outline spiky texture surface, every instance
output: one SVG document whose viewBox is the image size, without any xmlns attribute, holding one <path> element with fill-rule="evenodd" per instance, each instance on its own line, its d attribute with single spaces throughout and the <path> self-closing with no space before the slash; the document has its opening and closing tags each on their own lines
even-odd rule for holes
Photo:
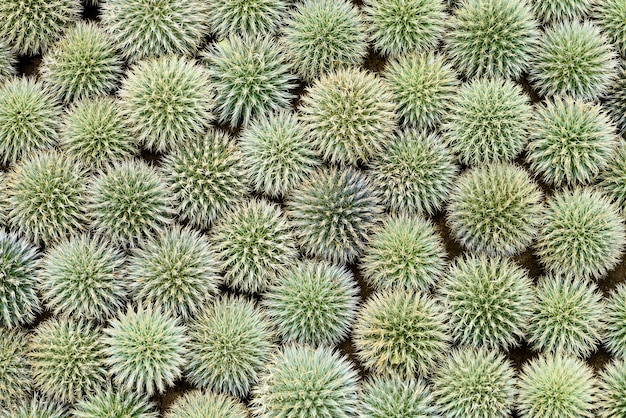
<svg viewBox="0 0 626 418">
<path fill-rule="evenodd" d="M 613 81 L 610 88 L 605 97 L 605 104 L 609 110 L 613 121 L 617 126 L 617 127 L 622 134 L 626 133 L 626 66 L 621 65 L 617 76 Z"/>
<path fill-rule="evenodd" d="M 586 16 L 591 9 L 594 2 L 593 0 L 531 0 L 530 3 L 537 17 L 539 18 L 547 24 L 563 21 L 569 21 L 578 20 Z"/>
<path fill-rule="evenodd" d="M 527 142 L 528 134 L 527 130 L 532 114 L 529 98 L 523 91 L 521 87 L 510 81 L 497 78 L 492 79 L 484 78 L 474 80 L 462 87 L 450 106 L 450 110 L 446 122 L 443 127 L 445 131 L 444 136 L 461 163 L 466 165 L 473 166 L 496 162 L 506 162 L 514 160 L 523 149 Z"/>
<path fill-rule="evenodd" d="M 606 301 L 605 318 L 604 318 L 606 326 L 604 334 L 604 346 L 616 357 L 626 358 L 626 329 L 623 324 L 626 323 L 626 285 L 622 284 L 615 288 Z"/>
<path fill-rule="evenodd" d="M 359 299 L 357 284 L 352 274 L 344 267 L 333 265 L 324 261 L 303 261 L 297 263 L 283 275 L 278 280 L 265 294 L 263 302 L 275 328 L 285 342 L 328 346 L 335 345 L 347 336 L 355 316 Z"/>
<path fill-rule="evenodd" d="M 613 154 L 608 161 L 604 170 L 601 175 L 600 187 L 603 192 L 616 203 L 622 212 L 626 209 L 626 144 L 620 142 L 615 149 Z"/>
<path fill-rule="evenodd" d="M 249 414 L 245 406 L 238 400 L 232 397 L 221 394 L 216 394 L 209 392 L 204 393 L 200 391 L 192 391 L 187 393 L 176 401 L 165 414 L 165 418 L 248 418 Z"/>
<path fill-rule="evenodd" d="M 361 69 L 349 68 L 329 73 L 316 80 L 303 97 L 300 104 L 301 119 L 311 134 L 310 140 L 316 150 L 327 162 L 356 165 L 361 162 L 366 162 L 383 151 L 391 141 L 396 124 L 395 104 L 391 93 L 387 86 L 377 75 Z"/>
<path fill-rule="evenodd" d="M 16 60 L 12 52 L 6 44 L 0 41 L 0 82 L 7 80 L 16 73 Z"/>
<path fill-rule="evenodd" d="M 426 291 L 438 281 L 446 266 L 446 250 L 440 234 L 431 221 L 418 217 L 405 216 L 391 216 L 385 219 L 383 224 L 377 227 L 368 241 L 361 260 L 361 273 L 367 284 L 377 290 L 404 289 Z"/>
<path fill-rule="evenodd" d="M 100 343 L 101 331 L 85 321 L 61 318 L 52 318 L 39 325 L 35 330 L 28 347 L 28 356 L 34 385 L 47 397 L 66 403 L 71 403 L 102 388 L 106 381 L 106 372 Z"/>
<path fill-rule="evenodd" d="M 342 170 L 335 168 L 318 170 L 290 195 L 286 203 L 286 211 L 299 242 L 302 252 L 308 256 L 324 258 L 336 264 L 353 262 L 363 251 L 366 241 L 379 221 L 383 208 L 380 202 L 379 193 L 374 184 L 365 174 L 350 168 Z"/>
<path fill-rule="evenodd" d="M 622 55 L 626 55 L 626 4 L 621 0 L 605 0 L 596 4 L 593 11 L 593 16 L 597 24 L 616 47 Z M 578 0 L 587 3 L 591 0 Z"/>
<path fill-rule="evenodd" d="M 52 402 L 36 394 L 33 398 L 19 402 L 9 407 L 9 409 L 5 410 L 0 409 L 0 418 L 66 418 L 67 414 L 66 408 L 61 404 L 56 402 Z"/>
<path fill-rule="evenodd" d="M 447 221 L 453 235 L 462 245 L 471 250 L 492 255 L 510 256 L 519 253 L 528 247 L 535 238 L 543 213 L 543 193 L 522 168 L 508 164 L 493 164 L 475 168 L 465 172 L 457 180 L 457 185 L 452 191 L 448 207 Z"/>
<path fill-rule="evenodd" d="M 117 317 L 111 320 L 108 327 L 104 330 L 105 336 L 101 339 L 103 346 L 102 351 L 107 357 L 105 361 L 109 371 L 113 376 L 113 381 L 118 388 L 139 393 L 144 393 L 149 396 L 158 393 L 163 393 L 167 387 L 173 385 L 175 380 L 181 377 L 183 368 L 186 363 L 188 337 L 185 335 L 187 330 L 185 326 L 180 325 L 179 319 L 153 306 L 139 304 L 135 308 L 128 306 L 125 312 L 119 312 Z"/>
<path fill-rule="evenodd" d="M 523 367 L 519 380 L 517 408 L 521 418 L 549 417 L 554 418 L 570 418 L 574 417 L 589 418 L 594 417 L 595 400 L 597 389 L 597 383 L 592 371 L 583 361 L 572 357 L 548 355 L 532 360 Z"/>
<path fill-rule="evenodd" d="M 292 62 L 294 70 L 299 77 L 309 82 L 325 73 L 335 69 L 361 65 L 367 53 L 367 41 L 366 26 L 362 21 L 357 7 L 345 0 L 305 0 L 298 3 L 285 22 L 282 41 L 285 46 L 285 52 L 288 62 Z"/>
<path fill-rule="evenodd" d="M 125 259 L 123 253 L 111 245 L 105 240 L 91 237 L 85 234 L 74 238 L 65 239 L 60 243 L 48 249 L 39 263 L 38 276 L 42 297 L 48 309 L 52 311 L 55 315 L 92 320 L 103 322 L 115 314 L 122 306 L 122 302 L 126 295 L 125 283 L 127 279 L 121 272 Z"/>
<path fill-rule="evenodd" d="M 209 303 L 205 309 L 189 326 L 189 361 L 185 373 L 190 382 L 196 386 L 243 397 L 247 396 L 252 385 L 257 382 L 259 374 L 266 364 L 274 347 L 274 332 L 265 312 L 252 301 L 240 296 L 222 296 Z"/>
<path fill-rule="evenodd" d="M 61 111 L 55 98 L 41 83 L 32 78 L 23 77 L 9 79 L 0 86 L 0 159 L 3 164 L 13 163 L 26 156 L 31 156 L 36 152 L 53 147 L 58 139 L 59 118 Z"/>
<path fill-rule="evenodd" d="M 625 243 L 625 234 L 624 225 L 617 206 L 596 190 L 588 188 L 578 188 L 571 190 L 564 190 L 556 193 L 548 200 L 546 210 L 537 240 L 536 253 L 540 261 L 549 272 L 559 275 L 574 277 L 599 279 L 605 276 L 607 272 L 617 265 L 623 252 Z"/>
<path fill-rule="evenodd" d="M 31 387 L 31 379 L 30 368 L 27 360 L 26 353 L 28 342 L 28 337 L 26 333 L 20 330 L 0 329 L 0 371 L 3 371 L 0 375 L 0 410 L 4 407 L 26 399 Z"/>
<path fill-rule="evenodd" d="M 109 386 L 104 389 L 92 394 L 77 402 L 73 407 L 71 413 L 73 418 L 157 418 L 158 414 L 154 410 L 155 404 L 146 396 L 122 390 L 117 389 L 112 386 Z"/>
<path fill-rule="evenodd" d="M 603 171 L 619 142 L 615 127 L 607 113 L 601 105 L 569 98 L 562 99 L 557 97 L 536 109 L 530 130 L 527 158 L 532 171 L 540 175 L 545 182 L 556 187 L 577 184 L 586 184 L 594 181 L 598 174 Z"/>
<path fill-rule="evenodd" d="M 587 99 L 594 99 L 606 93 L 616 75 L 617 67 L 616 53 L 605 35 L 600 32 L 599 28 L 589 21 L 557 22 L 545 31 L 540 46 L 537 50 L 534 63 L 530 71 L 530 81 L 541 96 L 568 95 L 576 98 Z"/>
<path fill-rule="evenodd" d="M 290 4 L 288 0 L 205 0 L 208 10 L 208 25 L 211 32 L 215 34 L 218 39 L 228 38 L 232 36 L 246 36 L 257 37 L 276 33 L 289 10 Z"/>
<path fill-rule="evenodd" d="M 511 365 L 504 356 L 497 351 L 491 351 L 484 348 L 480 349 L 462 348 L 454 351 L 437 370 L 433 378 L 433 392 L 438 413 L 449 418 L 504 418 L 509 417 L 513 408 L 516 393 L 515 382 L 515 373 Z"/>
<path fill-rule="evenodd" d="M 279 206 L 264 200 L 247 200 L 223 216 L 219 223 L 212 229 L 211 244 L 216 254 L 220 270 L 224 272 L 225 283 L 229 286 L 244 292 L 253 293 L 262 292 L 281 275 L 297 259 L 297 252 L 292 227 L 283 214 Z"/>
<path fill-rule="evenodd" d="M 183 222 L 187 222 L 198 228 L 207 229 L 228 209 L 245 196 L 247 189 L 244 167 L 242 163 L 242 154 L 238 143 L 231 138 L 226 133 L 210 128 L 206 133 L 180 145 L 172 152 L 164 157 L 162 164 L 162 170 L 175 202 L 175 208 L 178 216 Z"/>
<path fill-rule="evenodd" d="M 251 407 L 254 416 L 260 418 L 287 418 L 293 416 L 327 418 L 352 418 L 356 413 L 357 401 L 356 397 L 358 376 L 349 360 L 331 349 L 322 347 L 312 348 L 307 346 L 289 345 L 274 355 L 259 383 L 253 392 Z"/>
<path fill-rule="evenodd" d="M 313 171 L 320 163 L 305 129 L 296 114 L 289 112 L 278 112 L 269 114 L 256 119 L 242 133 L 239 139 L 242 152 L 242 163 L 255 191 L 273 197 L 278 197 L 286 195 L 296 186 L 311 175 Z"/>
<path fill-rule="evenodd" d="M 421 418 L 432 418 L 437 417 L 433 397 L 429 388 L 423 381 L 412 378 L 404 380 L 398 377 L 388 376 L 373 376 L 361 385 L 359 393 L 359 418 L 404 418 L 408 417 Z"/>
<path fill-rule="evenodd" d="M 214 95 L 207 70 L 193 60 L 177 56 L 143 60 L 132 67 L 123 81 L 119 93 L 121 110 L 126 119 L 133 122 L 127 124 L 128 131 L 148 149 L 159 152 L 169 151 L 179 144 L 190 140 L 205 130 L 213 119 Z M 148 8 L 154 8 L 152 3 Z"/>
<path fill-rule="evenodd" d="M 602 372 L 599 377 L 599 383 L 598 400 L 599 412 L 598 417 L 603 418 L 610 418 L 626 416 L 626 362 L 622 359 L 616 359 L 611 362 Z"/>
</svg>

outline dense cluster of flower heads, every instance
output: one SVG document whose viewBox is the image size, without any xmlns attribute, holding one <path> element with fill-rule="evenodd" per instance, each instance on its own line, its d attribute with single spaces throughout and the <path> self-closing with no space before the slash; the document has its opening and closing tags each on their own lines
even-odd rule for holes
<svg viewBox="0 0 626 418">
<path fill-rule="evenodd" d="M 623 264 L 626 238 L 626 0 L 0 0 L 0 402 L 0 418 L 437 418 L 626 418 L 626 287 Z"/>
</svg>

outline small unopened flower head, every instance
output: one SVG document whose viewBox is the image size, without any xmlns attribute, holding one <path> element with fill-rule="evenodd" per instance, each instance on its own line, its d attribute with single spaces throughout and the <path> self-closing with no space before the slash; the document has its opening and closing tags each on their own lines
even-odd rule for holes
<svg viewBox="0 0 626 418">
<path fill-rule="evenodd" d="M 360 418 L 397 418 L 416 417 L 433 418 L 437 416 L 433 396 L 429 387 L 422 380 L 413 378 L 405 379 L 393 376 L 380 376 L 376 375 L 371 377 L 361 385 L 359 393 L 359 404 Z"/>
<path fill-rule="evenodd" d="M 14 404 L 27 398 L 31 388 L 31 379 L 30 368 L 27 357 L 28 336 L 23 330 L 12 330 L 0 328 L 0 370 L 2 370 L 2 374 L 0 374 L 0 410 L 10 404 Z"/>
<path fill-rule="evenodd" d="M 186 393 L 180 398 L 175 401 L 165 413 L 164 418 L 249 418 L 249 412 L 243 403 L 239 400 L 233 397 L 222 394 L 210 392 L 203 392 L 198 390 L 194 390 Z"/>
<path fill-rule="evenodd" d="M 89 395 L 75 403 L 71 412 L 73 418 L 157 418 L 158 414 L 155 411 L 155 404 L 151 402 L 147 396 L 116 388 L 111 385 L 103 389 Z"/>
</svg>

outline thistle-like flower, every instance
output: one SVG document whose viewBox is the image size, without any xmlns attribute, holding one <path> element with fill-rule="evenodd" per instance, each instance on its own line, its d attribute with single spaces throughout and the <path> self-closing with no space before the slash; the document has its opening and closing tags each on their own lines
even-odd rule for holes
<svg viewBox="0 0 626 418">
<path fill-rule="evenodd" d="M 0 410 L 4 407 L 17 403 L 26 399 L 30 391 L 32 382 L 31 377 L 30 368 L 27 357 L 27 350 L 29 337 L 23 330 L 12 330 L 0 328 L 0 369 L 2 372 L 0 375 Z"/>
<path fill-rule="evenodd" d="M 598 397 L 599 413 L 598 417 L 603 418 L 610 418 L 626 416 L 626 362 L 622 359 L 614 359 L 602 372 L 599 377 L 599 386 Z"/>
<path fill-rule="evenodd" d="M 433 418 L 437 416 L 433 396 L 430 389 L 422 380 L 411 378 L 407 379 L 391 376 L 380 376 L 374 375 L 362 384 L 359 393 L 359 418 L 401 418 L 414 417 Z"/>
<path fill-rule="evenodd" d="M 204 0 L 208 10 L 208 23 L 209 29 L 219 40 L 233 36 L 247 36 L 256 37 L 275 34 L 279 29 L 291 6 L 288 0 Z"/>
<path fill-rule="evenodd" d="M 249 414 L 245 405 L 235 398 L 222 394 L 218 394 L 210 392 L 202 392 L 198 390 L 194 390 L 186 393 L 180 398 L 174 402 L 164 415 L 165 418 L 248 418 Z"/>
<path fill-rule="evenodd" d="M 73 418 L 156 418 L 159 416 L 155 410 L 155 404 L 151 402 L 147 396 L 127 391 L 117 389 L 112 386 L 107 386 L 106 389 L 101 390 L 87 396 L 83 399 L 75 403 L 71 412 Z"/>
</svg>

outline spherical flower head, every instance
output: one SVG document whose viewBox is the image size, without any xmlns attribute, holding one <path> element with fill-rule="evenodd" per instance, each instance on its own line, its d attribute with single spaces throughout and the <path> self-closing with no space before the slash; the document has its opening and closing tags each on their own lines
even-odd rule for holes
<svg viewBox="0 0 626 418">
<path fill-rule="evenodd" d="M 275 34 L 289 11 L 290 4 L 289 0 L 204 0 L 208 10 L 207 16 L 209 29 L 219 40 L 233 36 L 242 36 L 258 37 Z"/>
<path fill-rule="evenodd" d="M 623 213 L 626 208 L 626 144 L 619 143 L 612 156 L 608 161 L 604 170 L 601 174 L 601 180 L 599 184 L 602 191 L 612 200 L 616 203 Z"/>
<path fill-rule="evenodd" d="M 31 380 L 30 369 L 26 355 L 27 351 L 28 337 L 26 333 L 20 330 L 12 330 L 0 328 L 0 370 L 2 370 L 0 377 L 0 410 L 4 406 L 26 399 L 31 387 Z"/>
<path fill-rule="evenodd" d="M 121 111 L 128 122 L 127 128 L 131 134 L 147 148 L 153 151 L 160 152 L 168 151 L 204 132 L 213 119 L 212 109 L 214 105 L 213 88 L 210 84 L 209 75 L 206 69 L 191 59 L 174 56 L 143 60 L 132 67 L 123 81 L 119 92 Z M 151 9 L 156 6 L 145 6 Z"/>
<path fill-rule="evenodd" d="M 269 285 L 277 280 L 297 258 L 297 252 L 292 227 L 283 214 L 279 206 L 264 200 L 248 200 L 233 208 L 229 213 L 225 214 L 217 225 L 212 229 L 211 244 L 216 254 L 220 270 L 224 272 L 225 283 L 229 286 L 244 292 L 252 293 L 263 292 Z"/>
<path fill-rule="evenodd" d="M 343 169 L 332 168 L 318 170 L 289 196 L 286 203 L 286 212 L 290 219 L 302 251 L 308 256 L 326 259 L 336 264 L 354 262 L 364 249 L 366 241 L 379 221 L 383 208 L 380 201 L 379 192 L 372 181 L 364 174 L 352 168 Z"/>
<path fill-rule="evenodd" d="M 187 328 L 179 324 L 179 319 L 153 306 L 139 304 L 135 308 L 128 306 L 126 312 L 119 312 L 117 318 L 110 320 L 109 327 L 104 330 L 105 336 L 101 339 L 102 349 L 107 357 L 105 361 L 113 378 L 113 382 L 119 389 L 141 393 L 151 396 L 156 393 L 162 393 L 182 376 L 182 369 L 186 363 L 188 337 L 186 336 Z"/>
<path fill-rule="evenodd" d="M 448 208 L 447 221 L 453 235 L 463 246 L 470 250 L 491 255 L 510 256 L 524 251 L 535 238 L 539 225 L 543 218 L 543 193 L 523 169 L 511 164 L 493 164 L 475 168 L 463 173 L 452 191 Z"/>
<path fill-rule="evenodd" d="M 0 42 L 0 82 L 3 82 L 9 79 L 16 74 L 16 60 L 12 52 L 8 46 L 4 42 Z"/>
<path fill-rule="evenodd" d="M 584 278 L 601 279 L 620 262 L 625 243 L 625 227 L 617 207 L 598 191 L 588 188 L 578 188 L 571 190 L 564 190 L 556 193 L 548 200 L 546 210 L 536 243 L 536 253 L 541 263 L 548 272 L 563 276 Z"/>
<path fill-rule="evenodd" d="M 446 249 L 440 234 L 431 221 L 420 217 L 412 217 L 406 216 L 392 216 L 385 219 L 382 225 L 377 227 L 368 241 L 361 260 L 361 272 L 366 283 L 376 290 L 385 290 L 400 289 L 426 291 L 436 283 L 443 274 L 446 264 Z"/>
<path fill-rule="evenodd" d="M 175 202 L 175 208 L 180 220 L 198 228 L 207 229 L 228 209 L 243 198 L 248 191 L 241 151 L 238 143 L 231 138 L 226 133 L 210 128 L 206 133 L 180 145 L 172 152 L 164 157 L 161 165 L 164 176 Z"/>
<path fill-rule="evenodd" d="M 172 227 L 161 232 L 156 236 L 142 242 L 140 247 L 135 249 L 128 261 L 125 274 L 132 295 L 135 300 L 147 302 L 186 319 L 201 311 L 207 299 L 218 293 L 218 286 L 221 281 L 215 256 L 206 237 L 198 232 L 188 228 Z"/>
<path fill-rule="evenodd" d="M 599 413 L 597 416 L 601 418 L 610 418 L 624 416 L 626 415 L 626 362 L 622 359 L 616 359 L 611 362 L 602 372 L 599 377 L 599 386 L 598 397 Z"/>
<path fill-rule="evenodd" d="M 423 381 L 412 378 L 406 379 L 390 376 L 373 376 L 362 384 L 359 393 L 359 418 L 404 418 L 408 417 L 433 418 L 437 416 L 434 404 L 434 399 L 429 388 Z"/>
<path fill-rule="evenodd" d="M 297 4 L 285 22 L 282 41 L 285 46 L 285 52 L 288 62 L 291 62 L 295 71 L 300 78 L 308 82 L 312 81 L 323 74 L 332 70 L 360 65 L 367 54 L 367 40 L 366 27 L 361 18 L 358 8 L 346 0 L 304 0 Z"/>
<path fill-rule="evenodd" d="M 597 24 L 611 41 L 622 55 L 626 55 L 626 4 L 621 0 L 605 0 L 596 4 L 593 11 L 593 16 Z M 578 2 L 590 3 L 592 0 L 578 0 Z"/>
<path fill-rule="evenodd" d="M 567 21 L 578 20 L 584 17 L 591 9 L 594 0 L 530 0 L 535 15 L 547 24 L 562 21 Z"/>
<path fill-rule="evenodd" d="M 520 418 L 546 417 L 563 418 L 575 417 L 588 418 L 594 417 L 595 401 L 597 390 L 597 383 L 592 370 L 581 360 L 572 357 L 556 355 L 545 355 L 532 360 L 523 367 L 519 380 L 517 407 Z"/>
<path fill-rule="evenodd" d="M 222 296 L 209 303 L 201 314 L 189 324 L 189 361 L 185 373 L 188 380 L 196 386 L 243 397 L 247 396 L 252 385 L 256 383 L 269 358 L 271 352 L 275 349 L 274 340 L 274 332 L 265 312 L 252 301 L 240 296 Z"/>
<path fill-rule="evenodd" d="M 428 296 L 419 292 L 398 289 L 391 291 L 381 291 L 374 293 L 359 311 L 352 336 L 357 358 L 373 373 L 398 376 L 404 378 L 428 374 L 441 358 L 448 348 L 448 328 L 443 308 Z"/>
<path fill-rule="evenodd" d="M 626 285 L 620 285 L 614 289 L 606 301 L 604 323 L 605 321 L 604 338 L 604 345 L 613 356 L 618 357 L 626 357 L 626 327 L 623 326 L 626 320 Z"/>
<path fill-rule="evenodd" d="M 187 392 L 187 393 L 175 401 L 165 414 L 165 418 L 248 418 L 249 414 L 244 404 L 235 398 L 223 394 L 219 394 L 208 392 L 204 393 L 198 390 Z"/>
<path fill-rule="evenodd" d="M 310 140 L 316 150 L 324 160 L 335 163 L 356 165 L 361 162 L 366 162 L 383 151 L 392 140 L 392 136 L 396 126 L 395 104 L 391 93 L 386 84 L 377 76 L 367 71 L 355 68 L 337 70 L 320 77 L 307 91 L 300 104 L 301 118 L 306 128 L 311 134 Z"/>
<path fill-rule="evenodd" d="M 0 418 L 67 418 L 67 413 L 66 408 L 60 403 L 50 401 L 36 394 L 33 398 L 16 403 L 5 410 L 0 409 Z"/>
<path fill-rule="evenodd" d="M 535 61 L 530 71 L 530 81 L 541 96 L 567 95 L 581 99 L 595 99 L 607 92 L 616 75 L 617 67 L 617 55 L 609 41 L 594 24 L 588 21 L 581 22 L 574 21 L 556 23 L 544 32 L 540 46 L 535 56 Z"/>
<path fill-rule="evenodd" d="M 106 388 L 88 396 L 74 404 L 72 411 L 72 417 L 77 418 L 157 418 L 158 414 L 154 411 L 155 405 L 146 396 L 127 391 L 115 389 L 112 385 Z"/>
<path fill-rule="evenodd" d="M 265 293 L 263 301 L 274 327 L 285 342 L 315 345 L 335 345 L 346 338 L 355 316 L 359 299 L 357 284 L 353 276 L 345 267 L 333 265 L 324 261 L 302 261 L 291 268 Z"/>
<path fill-rule="evenodd" d="M 609 90 L 604 98 L 604 103 L 609 110 L 613 121 L 617 126 L 618 130 L 623 134 L 626 133 L 626 66 L 621 66 L 617 78 L 614 79 Z"/>
<path fill-rule="evenodd" d="M 274 355 L 258 385 L 253 392 L 251 408 L 255 417 L 270 418 L 268 417 L 285 418 L 290 416 L 332 418 L 352 418 L 356 413 L 357 402 L 356 398 L 358 375 L 348 359 L 331 349 L 322 347 L 314 348 L 308 346 L 288 345 Z"/>
<path fill-rule="evenodd" d="M 496 162 L 508 162 L 514 160 L 526 145 L 528 135 L 527 128 L 531 120 L 532 112 L 528 97 L 519 86 L 510 81 L 498 78 L 486 79 L 474 80 L 462 87 L 450 106 L 450 110 L 444 125 L 445 137 L 453 152 L 458 155 L 459 160 L 462 164 L 473 166 Z"/>
<path fill-rule="evenodd" d="M 282 47 L 269 37 L 258 38 L 235 36 L 212 45 L 204 57 L 212 83 L 215 88 L 216 111 L 220 123 L 229 123 L 232 128 L 240 124 L 247 126 L 253 117 L 288 108 L 293 96 L 289 91 L 295 87 L 295 77 L 290 73 L 291 65 L 285 58 Z"/>
</svg>

